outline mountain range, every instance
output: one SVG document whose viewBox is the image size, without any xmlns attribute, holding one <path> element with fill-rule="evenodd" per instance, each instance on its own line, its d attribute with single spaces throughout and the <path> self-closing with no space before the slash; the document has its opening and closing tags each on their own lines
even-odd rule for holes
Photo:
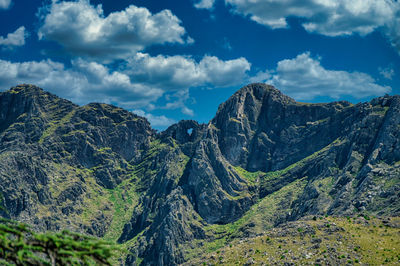
<svg viewBox="0 0 400 266">
<path fill-rule="evenodd" d="M 353 104 L 345 101 L 326 103 L 304 103 L 295 101 L 272 86 L 258 83 L 245 86 L 220 105 L 214 118 L 204 125 L 192 120 L 183 120 L 161 132 L 154 131 L 146 119 L 112 105 L 96 103 L 80 106 L 45 91 L 33 85 L 22 84 L 0 93 L 0 192 L 1 216 L 31 225 L 37 231 L 58 231 L 66 229 L 117 242 L 129 251 L 120 255 L 117 262 L 128 265 L 158 265 L 199 264 L 198 254 L 210 254 L 240 241 L 261 237 L 288 224 L 296 233 L 301 233 L 300 221 L 308 221 L 306 227 L 320 219 L 341 219 L 345 217 L 374 217 L 381 219 L 400 216 L 400 96 L 383 96 L 364 103 Z"/>
</svg>

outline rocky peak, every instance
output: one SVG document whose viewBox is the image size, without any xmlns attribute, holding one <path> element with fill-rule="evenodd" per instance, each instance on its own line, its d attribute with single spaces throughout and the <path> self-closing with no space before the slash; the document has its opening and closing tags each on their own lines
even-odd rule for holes
<svg viewBox="0 0 400 266">
<path fill-rule="evenodd" d="M 124 123 L 128 121 L 134 121 L 143 124 L 143 127 L 150 131 L 153 131 L 150 126 L 150 124 L 145 117 L 140 117 L 133 113 L 123 109 L 109 104 L 97 103 L 91 103 L 81 107 L 77 110 L 77 114 L 81 119 L 86 121 L 94 125 L 99 124 L 107 125 L 107 124 L 119 124 Z"/>
<path fill-rule="evenodd" d="M 238 165 L 250 171 L 265 171 L 278 170 L 286 167 L 294 162 L 306 157 L 330 143 L 343 133 L 343 122 L 352 112 L 352 104 L 344 101 L 340 102 L 313 104 L 297 102 L 270 85 L 255 83 L 242 88 L 220 106 L 216 115 L 212 122 L 218 133 L 218 144 L 223 155 L 232 165 Z M 321 138 L 312 137 L 315 134 Z"/>
<path fill-rule="evenodd" d="M 391 96 L 387 94 L 386 95 L 372 99 L 370 102 L 371 105 L 375 106 L 379 105 L 383 107 L 387 107 L 391 105 L 391 103 L 400 97 L 400 96 Z"/>
<path fill-rule="evenodd" d="M 61 98 L 51 93 L 45 91 L 41 88 L 34 85 L 28 84 L 22 84 L 11 88 L 11 89 L 0 94 L 0 97 L 9 98 L 16 100 L 24 101 L 31 103 L 35 105 L 35 107 L 39 107 L 45 109 L 50 105 L 61 102 L 63 103 L 67 103 L 70 105 L 77 106 L 69 101 Z"/>
<path fill-rule="evenodd" d="M 273 105 L 277 104 L 282 105 L 295 102 L 293 99 L 283 94 L 273 86 L 261 83 L 254 83 L 241 88 L 226 101 L 219 106 L 218 110 L 213 122 L 219 129 L 231 121 L 238 122 L 243 122 L 251 126 L 257 119 L 263 105 L 268 104 Z"/>
<path fill-rule="evenodd" d="M 65 111 L 65 107 L 67 106 L 71 109 L 77 106 L 71 102 L 48 92 L 46 92 L 42 89 L 36 86 L 28 84 L 23 84 L 11 88 L 11 89 L 0 94 L 0 119 L 10 119 L 15 118 L 24 113 L 25 113 L 29 116 L 39 116 L 43 115 L 42 112 L 59 112 Z"/>
<path fill-rule="evenodd" d="M 43 89 L 32 84 L 20 84 L 16 86 L 11 88 L 9 91 L 9 92 L 19 94 L 17 93 L 21 93 L 21 92 L 32 96 L 33 95 L 43 94 L 46 93 Z"/>
<path fill-rule="evenodd" d="M 25 143 L 30 143 L 38 141 L 44 131 L 51 121 L 59 119 L 73 110 L 77 105 L 44 91 L 40 88 L 36 86 L 27 84 L 22 84 L 0 94 L 0 134 L 3 133 L 1 144 L 14 147 L 18 142 Z M 13 124 L 14 126 L 10 128 Z"/>
</svg>

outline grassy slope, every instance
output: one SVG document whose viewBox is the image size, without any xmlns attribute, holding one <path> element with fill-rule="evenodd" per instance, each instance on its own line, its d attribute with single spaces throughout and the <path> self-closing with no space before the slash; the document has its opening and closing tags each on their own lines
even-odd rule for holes
<svg viewBox="0 0 400 266">
<path fill-rule="evenodd" d="M 276 264 L 281 265 L 292 262 L 298 265 L 353 264 L 382 265 L 380 264 L 395 265 L 400 263 L 400 218 L 391 218 L 389 222 L 377 218 L 363 217 L 346 218 L 342 217 L 320 217 L 311 219 L 294 222 L 267 231 L 261 236 L 242 240 L 238 239 L 214 252 L 208 253 L 200 258 L 193 259 L 187 265 L 240 265 L 256 263 Z"/>
<path fill-rule="evenodd" d="M 261 233 L 266 230 L 272 228 L 280 217 L 284 218 L 291 211 L 290 207 L 293 201 L 297 200 L 303 191 L 307 183 L 307 176 L 292 182 L 273 193 L 263 198 L 256 204 L 240 219 L 233 223 L 222 225 L 210 225 L 205 228 L 210 241 L 197 240 L 195 244 L 191 243 L 191 247 L 183 246 L 186 251 L 186 258 L 190 259 L 204 252 L 208 253 L 216 250 L 226 245 L 235 238 L 246 234 L 246 228 L 251 228 L 251 233 Z M 260 172 L 249 172 L 240 167 L 234 167 L 236 172 L 251 184 L 260 182 L 267 186 L 269 182 L 273 182 L 292 169 L 296 167 L 301 167 L 309 160 L 311 160 L 319 154 L 327 149 L 331 146 L 340 142 L 337 140 L 325 148 L 294 164 L 282 170 L 266 173 Z M 261 182 L 259 179 L 263 177 Z M 325 184 L 328 186 L 331 184 Z"/>
<path fill-rule="evenodd" d="M 292 202 L 297 199 L 305 185 L 305 179 L 300 179 L 272 194 L 267 196 L 256 204 L 240 219 L 233 223 L 222 225 L 210 225 L 205 227 L 206 233 L 210 237 L 211 241 L 196 240 L 195 242 L 190 244 L 196 248 L 184 247 L 186 253 L 186 257 L 190 259 L 195 257 L 199 254 L 206 253 L 211 253 L 227 245 L 236 238 L 246 233 L 246 228 L 251 228 L 252 233 L 253 232 L 261 233 L 270 228 L 272 228 L 277 217 L 286 215 Z"/>
<path fill-rule="evenodd" d="M 199 262 L 195 259 L 200 254 L 209 254 L 207 262 L 218 263 L 220 256 L 216 255 L 225 250 L 229 250 L 228 246 L 233 246 L 232 250 L 236 252 L 236 257 L 231 254 L 228 259 L 221 258 L 222 260 L 230 263 L 222 263 L 229 265 L 236 263 L 236 262 L 247 263 L 242 257 L 249 257 L 239 253 L 239 251 L 244 249 L 244 246 L 235 247 L 241 239 L 247 239 L 255 235 L 262 235 L 276 226 L 276 222 L 281 221 L 291 213 L 291 204 L 301 196 L 307 183 L 311 184 L 320 192 L 320 197 L 326 199 L 328 203 L 333 200 L 329 194 L 332 188 L 333 182 L 333 177 L 327 177 L 318 179 L 310 180 L 305 176 L 292 182 L 273 193 L 268 195 L 252 207 L 244 216 L 234 223 L 223 225 L 212 225 L 204 227 L 210 240 L 199 240 L 189 245 L 183 245 L 182 247 L 186 252 L 186 257 L 190 263 Z M 313 160 L 318 155 L 327 150 L 333 145 L 341 144 L 339 140 L 335 140 L 334 142 L 321 150 L 298 162 L 282 170 L 266 173 L 259 172 L 251 173 L 239 167 L 235 167 L 235 171 L 250 183 L 258 182 L 260 178 L 263 186 L 268 186 L 268 183 L 273 182 L 291 169 L 301 167 L 309 160 Z M 353 253 L 348 260 L 359 261 L 363 258 L 365 259 L 371 251 L 380 252 L 377 246 L 366 247 L 376 242 L 367 242 L 371 239 L 379 239 L 384 245 L 395 246 L 394 250 L 400 250 L 399 242 L 395 243 L 389 243 L 388 237 L 373 231 L 368 231 L 363 233 L 356 242 L 358 246 L 364 247 L 366 252 L 361 254 L 363 257 Z M 284 248 L 275 251 L 273 246 L 269 246 L 269 251 L 274 252 L 272 257 L 281 259 L 286 254 L 277 254 L 281 251 L 285 252 Z M 390 256 L 383 255 L 385 260 L 390 261 L 396 260 L 396 256 L 400 255 L 400 252 L 389 252 Z M 293 244 L 294 249 L 291 254 L 298 253 L 305 248 L 298 244 Z M 332 239 L 339 236 L 333 235 L 331 239 L 326 239 L 326 244 L 336 245 L 339 240 Z M 347 224 L 344 230 L 353 231 L 363 230 L 361 227 L 353 226 L 351 229 Z M 303 264 L 316 259 L 312 255 L 309 259 L 301 260 Z M 348 246 L 343 246 L 341 251 L 350 251 L 354 249 Z M 377 258 L 370 258 L 366 260 L 372 263 L 378 262 Z M 397 237 L 392 231 L 392 236 L 395 238 L 400 236 L 400 231 L 396 230 Z M 347 260 L 339 261 L 331 260 L 332 262 L 341 264 Z M 340 218 L 331 218 L 330 219 L 341 222 Z M 284 261 L 276 260 L 279 265 Z M 211 257 L 217 258 L 217 260 L 210 260 Z M 371 230 L 367 225 L 365 230 Z M 337 256 L 342 256 L 338 250 Z M 288 249 L 285 253 L 290 253 Z M 376 222 L 375 226 L 380 222 Z M 260 256 L 255 256 L 259 259 Z"/>
</svg>

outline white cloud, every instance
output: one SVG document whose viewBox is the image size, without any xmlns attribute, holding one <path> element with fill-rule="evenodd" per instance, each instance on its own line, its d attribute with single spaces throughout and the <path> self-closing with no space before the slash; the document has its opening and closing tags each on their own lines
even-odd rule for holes
<svg viewBox="0 0 400 266">
<path fill-rule="evenodd" d="M 200 2 L 196 3 L 194 6 L 198 9 L 212 9 L 214 5 L 215 1 L 216 0 L 200 0 Z"/>
<path fill-rule="evenodd" d="M 148 54 L 138 53 L 133 57 L 128 59 L 127 72 L 134 81 L 138 82 L 142 82 L 171 90 L 176 90 L 182 88 L 202 86 L 226 87 L 233 85 L 239 85 L 243 83 L 247 76 L 247 71 L 250 70 L 251 64 L 245 58 L 241 58 L 223 61 L 214 56 L 205 56 L 198 62 L 189 57 L 179 56 L 167 56 L 159 55 L 153 58 Z"/>
<path fill-rule="evenodd" d="M 298 55 L 295 59 L 288 59 L 280 61 L 276 69 L 273 73 L 271 77 L 267 82 L 272 84 L 288 95 L 298 100 L 309 100 L 319 96 L 327 96 L 338 99 L 340 97 L 345 95 L 360 98 L 371 96 L 377 96 L 382 95 L 391 91 L 391 87 L 378 85 L 372 77 L 364 73 L 356 72 L 350 72 L 325 69 L 320 63 L 320 58 L 315 59 L 310 57 L 309 52 Z"/>
<path fill-rule="evenodd" d="M 250 68 L 250 63 L 244 58 L 224 61 L 212 56 L 205 56 L 199 63 L 190 57 L 178 56 L 162 56 L 152 57 L 147 54 L 139 53 L 127 61 L 126 65 L 121 65 L 119 71 L 114 71 L 100 63 L 79 58 L 71 61 L 71 67 L 67 68 L 62 64 L 49 60 L 37 62 L 36 61 L 16 63 L 0 59 L 0 87 L 4 89 L 20 83 L 32 83 L 77 103 L 82 104 L 95 101 L 99 102 L 114 103 L 126 108 L 143 108 L 147 110 L 162 109 L 178 109 L 184 114 L 193 116 L 195 112 L 186 105 L 192 100 L 189 94 L 189 89 L 195 87 L 224 87 L 232 85 L 241 86 L 248 78 L 247 72 Z M 166 97 L 162 105 L 158 101 L 162 96 Z"/>
<path fill-rule="evenodd" d="M 124 10 L 118 12 L 114 12 L 105 17 L 101 5 L 96 6 L 90 5 L 89 0 L 80 0 L 75 2 L 54 1 L 49 7 L 47 13 L 43 16 L 43 23 L 38 33 L 39 39 L 53 40 L 63 45 L 65 49 L 74 55 L 88 57 L 102 61 L 109 61 L 123 58 L 154 44 L 177 43 L 183 44 L 187 42 L 192 43 L 193 39 L 187 37 L 185 41 L 185 30 L 181 25 L 181 21 L 169 10 L 164 10 L 156 14 L 152 14 L 148 9 L 131 5 Z"/>
<path fill-rule="evenodd" d="M 181 89 L 181 90 L 174 92 L 176 93 L 168 94 L 166 96 L 167 104 L 164 106 L 160 106 L 157 108 L 162 109 L 180 109 L 182 113 L 190 116 L 194 116 L 194 111 L 186 106 L 186 102 L 192 98 L 189 95 L 189 89 Z"/>
<path fill-rule="evenodd" d="M 321 15 L 325 16 L 321 21 L 316 18 L 319 14 L 313 14 L 314 18 L 311 18 L 309 22 L 303 24 L 303 25 L 307 31 L 314 32 L 330 36 L 349 35 L 357 33 L 363 36 L 372 32 L 379 27 L 387 26 L 396 17 L 396 13 L 400 8 L 399 4 L 389 0 L 356 0 L 348 1 L 342 0 L 338 2 L 337 1 L 329 0 L 328 5 L 322 1 L 322 5 L 326 9 L 321 11 Z"/>
<path fill-rule="evenodd" d="M 269 70 L 265 70 L 267 71 L 258 71 L 256 75 L 249 78 L 249 82 L 252 83 L 260 83 L 265 82 L 271 78 L 271 74 Z"/>
<path fill-rule="evenodd" d="M 29 35 L 26 31 L 24 26 L 20 26 L 15 32 L 7 34 L 7 37 L 3 38 L 5 37 L 0 36 L 0 46 L 5 46 L 9 48 L 17 46 L 21 46 L 25 45 L 25 40 L 28 36 Z"/>
<path fill-rule="evenodd" d="M 58 95 L 69 99 L 77 103 L 82 104 L 95 101 L 97 102 L 116 103 L 121 106 L 127 108 L 140 108 L 150 103 L 155 101 L 163 95 L 163 91 L 160 89 L 149 87 L 142 84 L 136 84 L 132 83 L 127 75 L 116 71 L 112 72 L 106 67 L 100 64 L 93 62 L 89 62 L 79 59 L 72 62 L 72 68 L 67 70 L 63 64 L 47 60 L 38 62 L 34 61 L 19 63 L 9 62 L 11 61 L 0 60 L 0 87 L 5 89 L 21 83 L 31 83 L 37 85 Z"/>
<path fill-rule="evenodd" d="M 395 74 L 395 72 L 392 66 L 388 66 L 390 67 L 383 68 L 379 67 L 378 69 L 380 74 L 385 78 L 391 80 Z"/>
<path fill-rule="evenodd" d="M 225 2 L 233 7 L 236 12 L 246 15 L 249 15 L 251 19 L 259 23 L 275 28 L 282 28 L 287 27 L 287 17 L 293 16 L 306 18 L 307 22 L 303 24 L 306 30 L 330 36 L 347 35 L 354 33 L 358 33 L 362 35 L 368 34 L 378 27 L 382 26 L 395 17 L 395 13 L 398 8 L 398 4 L 392 0 L 307 0 L 303 1 L 289 0 L 284 1 L 278 0 L 225 0 Z"/>
<path fill-rule="evenodd" d="M 141 53 L 137 53 L 134 57 L 128 58 L 124 73 L 130 76 L 132 82 L 142 84 L 151 87 L 162 88 L 170 92 L 166 96 L 167 103 L 163 106 L 158 106 L 157 109 L 179 109 L 182 113 L 190 116 L 194 115 L 194 111 L 187 107 L 186 103 L 191 99 L 189 95 L 189 88 L 198 87 L 211 87 L 215 88 L 233 86 L 241 86 L 248 78 L 247 72 L 250 70 L 251 65 L 245 58 L 241 58 L 225 61 L 213 56 L 205 56 L 198 62 L 191 57 L 179 56 L 168 56 L 160 55 L 153 57 L 148 54 Z"/>
<path fill-rule="evenodd" d="M 153 115 L 154 114 L 144 112 L 143 110 L 137 109 L 138 110 L 133 110 L 132 112 L 140 116 L 147 118 L 150 123 L 153 127 L 157 127 L 162 128 L 167 127 L 175 123 L 176 123 L 176 121 L 163 115 L 159 116 Z"/>
<path fill-rule="evenodd" d="M 0 9 L 8 9 L 11 5 L 11 0 L 0 0 Z"/>
<path fill-rule="evenodd" d="M 246 59 L 242 57 L 234 60 L 223 61 L 214 56 L 206 56 L 199 62 L 199 67 L 200 71 L 205 73 L 206 77 L 206 82 L 215 86 L 220 87 L 224 87 L 242 83 L 246 76 L 246 72 L 250 70 L 251 65 Z"/>
<path fill-rule="evenodd" d="M 291 16 L 305 18 L 303 26 L 307 31 L 330 36 L 350 35 L 356 33 L 362 36 L 370 33 L 379 28 L 383 28 L 393 45 L 400 53 L 400 2 L 395 0 L 303 0 L 305 1 L 292 0 L 225 0 L 226 5 L 232 6 L 234 12 L 246 16 L 260 24 L 268 26 L 274 29 L 288 27 L 287 18 Z"/>
</svg>

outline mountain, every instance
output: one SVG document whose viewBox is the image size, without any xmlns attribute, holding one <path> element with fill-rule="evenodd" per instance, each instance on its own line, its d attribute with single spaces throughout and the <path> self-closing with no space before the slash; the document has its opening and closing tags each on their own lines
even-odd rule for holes
<svg viewBox="0 0 400 266">
<path fill-rule="evenodd" d="M 348 102 L 340 102 L 313 104 L 297 102 L 271 86 L 263 84 L 251 84 L 239 90 L 218 108 L 216 116 L 206 125 L 189 120 L 182 121 L 159 133 L 153 130 L 146 119 L 112 105 L 94 103 L 83 106 L 78 106 L 32 85 L 20 85 L 0 94 L 0 184 L 2 216 L 32 225 L 37 231 L 66 229 L 116 241 L 129 250 L 129 254 L 121 254 L 120 264 L 171 265 L 193 262 L 198 254 L 210 254 L 240 239 L 248 239 L 263 235 L 273 228 L 314 216 L 350 217 L 364 215 L 383 217 L 400 217 L 400 96 L 385 96 L 354 105 Z"/>
</svg>

